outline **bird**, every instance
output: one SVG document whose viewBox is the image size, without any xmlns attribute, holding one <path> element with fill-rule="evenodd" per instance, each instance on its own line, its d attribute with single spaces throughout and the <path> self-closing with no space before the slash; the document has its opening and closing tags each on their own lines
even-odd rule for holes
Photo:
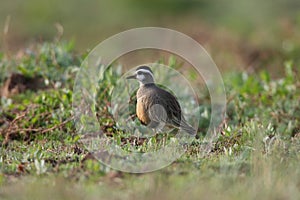
<svg viewBox="0 0 300 200">
<path fill-rule="evenodd" d="M 136 69 L 134 74 L 125 78 L 130 79 L 136 79 L 139 83 L 139 87 L 136 93 L 137 102 L 136 103 L 136 114 L 141 123 L 152 129 L 159 130 L 166 125 L 179 129 L 183 130 L 190 135 L 196 135 L 196 131 L 185 119 L 182 114 L 182 110 L 179 103 L 177 99 L 174 95 L 162 88 L 155 84 L 153 72 L 149 66 L 140 66 L 136 68 Z"/>
</svg>

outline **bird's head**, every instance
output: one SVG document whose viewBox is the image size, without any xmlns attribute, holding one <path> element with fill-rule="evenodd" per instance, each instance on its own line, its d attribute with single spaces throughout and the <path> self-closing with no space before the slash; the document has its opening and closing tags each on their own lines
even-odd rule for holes
<svg viewBox="0 0 300 200">
<path fill-rule="evenodd" d="M 154 78 L 152 70 L 151 71 L 150 67 L 146 66 L 141 66 L 137 68 L 134 75 L 126 77 L 128 78 L 126 79 L 137 79 L 140 83 L 140 85 L 144 85 L 152 83 L 154 83 Z"/>
</svg>

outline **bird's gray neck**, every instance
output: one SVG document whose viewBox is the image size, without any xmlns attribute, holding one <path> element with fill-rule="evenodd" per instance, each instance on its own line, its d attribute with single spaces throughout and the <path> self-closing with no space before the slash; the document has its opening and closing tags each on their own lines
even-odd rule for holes
<svg viewBox="0 0 300 200">
<path fill-rule="evenodd" d="M 145 82 L 147 83 L 143 82 L 140 82 L 140 87 L 146 87 L 155 85 L 155 83 L 153 82 Z"/>
<path fill-rule="evenodd" d="M 152 79 L 150 79 L 146 80 L 148 79 L 138 82 L 140 83 L 140 88 L 142 86 L 154 84 L 154 80 Z"/>
</svg>

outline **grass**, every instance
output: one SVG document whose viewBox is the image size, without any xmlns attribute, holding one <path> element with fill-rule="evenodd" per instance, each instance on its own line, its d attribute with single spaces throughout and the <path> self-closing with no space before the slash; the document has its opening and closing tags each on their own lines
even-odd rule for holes
<svg viewBox="0 0 300 200">
<path fill-rule="evenodd" d="M 180 199 L 185 198 L 196 199 L 297 199 L 300 195 L 300 171 L 299 167 L 300 155 L 300 88 L 299 66 L 293 64 L 292 58 L 282 64 L 285 74 L 279 79 L 273 79 L 270 73 L 262 70 L 254 74 L 243 72 L 225 73 L 224 78 L 227 95 L 227 114 L 226 119 L 214 142 L 211 152 L 203 157 L 199 145 L 202 139 L 195 139 L 182 157 L 162 170 L 144 174 L 133 174 L 116 171 L 107 167 L 96 160 L 84 147 L 80 142 L 80 137 L 76 134 L 72 111 L 72 92 L 75 75 L 85 55 L 77 55 L 73 52 L 71 43 L 57 42 L 38 44 L 28 49 L 20 56 L 8 56 L 2 53 L 0 63 L 1 69 L 0 82 L 3 88 L 10 73 L 17 72 L 28 78 L 38 77 L 43 81 L 44 87 L 29 89 L 15 86 L 16 93 L 1 97 L 0 118 L 0 134 L 1 150 L 0 165 L 0 199 L 7 199 L 122 199 Z M 114 123 L 106 108 L 108 90 L 104 90 L 97 96 L 99 103 L 98 118 L 104 132 L 126 145 L 130 142 L 128 135 L 115 129 Z M 113 73 L 108 73 L 103 88 L 113 87 L 115 81 Z M 144 143 L 143 151 L 147 151 L 148 143 Z M 202 128 L 208 125 L 203 123 Z"/>
</svg>

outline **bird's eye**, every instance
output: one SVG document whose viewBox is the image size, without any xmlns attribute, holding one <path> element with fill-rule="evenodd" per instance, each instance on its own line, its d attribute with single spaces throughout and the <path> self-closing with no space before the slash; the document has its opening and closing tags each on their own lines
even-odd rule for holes
<svg viewBox="0 0 300 200">
<path fill-rule="evenodd" d="M 138 70 L 137 75 L 141 75 L 143 73 L 139 71 Z"/>
</svg>

